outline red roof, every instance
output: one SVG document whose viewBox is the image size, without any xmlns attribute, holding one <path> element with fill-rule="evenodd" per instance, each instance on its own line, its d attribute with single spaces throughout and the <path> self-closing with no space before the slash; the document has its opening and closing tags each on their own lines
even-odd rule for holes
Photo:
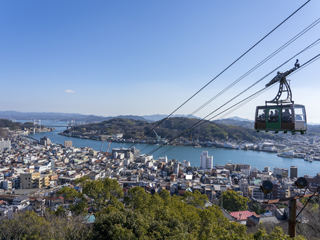
<svg viewBox="0 0 320 240">
<path fill-rule="evenodd" d="M 257 217 L 258 217 L 260 216 L 256 214 L 256 213 L 248 211 L 248 210 L 245 211 L 231 212 L 230 215 L 238 219 L 237 220 L 237 221 L 244 220 L 245 220 L 253 215 Z"/>
</svg>

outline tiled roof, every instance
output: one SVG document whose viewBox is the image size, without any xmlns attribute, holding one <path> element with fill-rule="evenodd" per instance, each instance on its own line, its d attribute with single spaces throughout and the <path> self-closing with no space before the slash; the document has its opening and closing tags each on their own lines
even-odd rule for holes
<svg viewBox="0 0 320 240">
<path fill-rule="evenodd" d="M 229 214 L 237 219 L 238 220 L 236 221 L 245 220 L 253 215 L 257 217 L 258 217 L 260 216 L 256 214 L 256 213 L 248 211 L 249 210 L 244 211 L 232 212 Z"/>
</svg>

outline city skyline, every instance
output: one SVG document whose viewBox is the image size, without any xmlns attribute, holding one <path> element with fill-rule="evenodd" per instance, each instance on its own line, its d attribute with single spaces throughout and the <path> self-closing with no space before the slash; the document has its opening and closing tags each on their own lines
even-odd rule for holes
<svg viewBox="0 0 320 240">
<path fill-rule="evenodd" d="M 102 116 L 169 114 L 302 5 L 305 1 L 287 1 L 251 2 L 216 2 L 206 1 L 199 3 L 190 1 L 178 2 L 154 2 L 142 1 L 102 2 L 71 1 L 62 3 L 37 1 L 0 2 L 1 37 L 0 77 L 3 83 L 1 95 L 2 106 L 0 111 L 12 110 L 22 112 L 53 112 L 91 114 Z M 245 56 L 178 111 L 176 114 L 189 114 L 245 73 L 317 19 L 317 10 L 320 6 L 319 2 L 311 1 Z M 292 44 L 209 105 L 194 115 L 203 117 L 264 76 L 316 40 L 319 26 L 317 25 Z M 305 105 L 309 122 L 320 123 L 320 114 L 317 110 L 320 97 L 318 93 L 317 69 L 318 61 L 290 76 L 294 102 Z M 237 116 L 253 120 L 256 105 L 264 105 L 265 100 L 270 100 L 277 94 L 277 87 L 274 87 L 227 117 Z M 264 87 L 276 75 L 275 71 L 245 94 L 233 102 L 237 102 Z M 302 64 L 318 54 L 320 49 L 318 45 L 297 57 Z M 278 70 L 285 71 L 293 67 L 295 58 Z"/>
</svg>

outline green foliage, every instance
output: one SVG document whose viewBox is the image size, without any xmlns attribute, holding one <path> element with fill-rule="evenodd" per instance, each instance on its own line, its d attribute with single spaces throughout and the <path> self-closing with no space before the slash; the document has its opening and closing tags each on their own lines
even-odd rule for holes
<svg viewBox="0 0 320 240">
<path fill-rule="evenodd" d="M 86 199 L 84 195 L 73 188 L 69 187 L 64 187 L 58 191 L 57 194 L 59 195 L 63 195 L 65 199 L 74 201 L 74 204 L 70 204 L 69 206 L 69 210 L 74 213 L 78 215 L 80 214 L 84 214 L 85 213 L 88 206 Z"/>
<path fill-rule="evenodd" d="M 182 133 L 181 137 L 188 140 L 193 139 L 198 139 L 201 141 L 211 141 L 215 139 L 226 139 L 230 138 L 240 140 L 254 141 L 260 138 L 280 139 L 282 137 L 264 133 L 254 134 L 254 129 L 241 126 L 236 126 L 220 124 L 213 122 L 207 121 L 202 125 L 192 130 L 184 132 L 188 128 L 195 125 L 198 121 L 198 119 L 192 118 L 172 117 L 160 124 L 156 129 L 157 134 L 168 139 L 171 139 Z M 95 131 L 95 135 L 111 135 L 117 133 L 124 133 L 124 138 L 140 138 L 148 132 L 155 126 L 158 125 L 159 121 L 151 123 L 145 121 L 117 118 L 116 118 L 99 123 L 86 125 L 86 129 L 82 129 L 82 127 L 77 126 L 73 127 L 70 131 L 78 132 Z M 156 139 L 156 135 L 153 133 L 147 136 Z M 65 133 L 67 133 L 66 129 Z"/>
<path fill-rule="evenodd" d="M 158 194 L 151 195 L 145 192 L 144 188 L 136 187 L 130 189 L 125 199 L 125 205 L 117 199 L 122 196 L 112 180 L 101 180 L 93 181 L 86 178 L 77 180 L 77 184 L 81 185 L 86 193 L 99 198 L 95 206 L 99 208 L 95 215 L 96 220 L 92 226 L 85 223 L 86 216 L 82 215 L 67 216 L 66 211 L 61 207 L 54 213 L 50 213 L 44 218 L 39 217 L 33 212 L 19 213 L 11 220 L 2 220 L 0 223 L 0 239 L 96 239 L 212 239 L 233 239 L 254 240 L 289 239 L 278 226 L 268 235 L 263 227 L 261 228 L 253 235 L 246 233 L 246 226 L 233 222 L 232 223 L 224 217 L 222 211 L 218 206 L 214 205 L 212 207 L 204 208 L 204 203 L 208 200 L 206 195 L 202 195 L 196 191 L 194 193 L 186 192 L 184 196 L 171 196 L 167 190 L 163 190 Z M 58 192 L 66 198 L 70 198 L 84 200 L 84 193 L 80 193 L 72 188 L 65 187 Z M 227 193 L 225 197 L 231 195 L 236 199 L 241 196 L 231 193 Z M 88 187 L 93 187 L 95 190 L 89 191 Z M 296 239 L 304 239 L 300 237 Z M 106 204 L 102 201 L 105 200 Z"/>
<path fill-rule="evenodd" d="M 183 197 L 175 195 L 171 197 L 167 190 L 163 190 L 158 194 L 151 195 L 147 193 L 141 187 L 134 187 L 128 191 L 128 197 L 125 198 L 126 210 L 109 209 L 100 213 L 94 225 L 94 231 L 97 237 L 103 235 L 110 239 L 115 239 L 119 237 L 118 233 L 124 233 L 124 238 L 133 239 L 242 239 L 247 239 L 246 227 L 236 223 L 230 223 L 223 215 L 219 207 L 215 206 L 203 209 L 204 204 L 208 199 L 206 195 L 202 195 L 198 192 L 193 193 L 187 192 Z"/>
<path fill-rule="evenodd" d="M 236 192 L 232 190 L 230 190 L 222 192 L 222 199 L 220 196 L 219 203 L 220 206 L 221 202 L 221 198 L 223 202 L 223 208 L 230 212 L 241 211 L 247 210 L 248 209 L 248 205 L 247 205 L 250 201 L 248 198 L 240 196 L 239 193 Z"/>
<path fill-rule="evenodd" d="M 13 122 L 9 120 L 5 119 L 0 119 L 0 128 L 4 128 L 8 127 L 11 130 L 17 130 L 21 129 L 22 124 L 19 122 Z"/>
<path fill-rule="evenodd" d="M 104 180 L 98 179 L 100 180 L 90 180 L 90 178 L 86 176 L 75 181 L 75 184 L 79 184 L 82 188 L 82 193 L 88 196 L 89 197 L 94 199 L 94 202 L 92 204 L 94 210 L 99 211 L 103 208 L 107 206 L 109 204 L 118 204 L 114 198 L 111 202 L 110 200 L 113 195 L 116 198 L 120 198 L 123 196 L 123 192 L 117 181 L 109 178 L 105 178 Z"/>
<path fill-rule="evenodd" d="M 9 220 L 3 220 L 0 225 L 0 233 L 1 239 L 24 239 L 26 240 L 47 239 L 48 235 L 46 231 L 49 225 L 47 221 L 42 218 L 38 217 L 38 216 L 35 212 L 31 212 L 27 211 L 26 213 L 15 214 L 13 219 Z"/>
<path fill-rule="evenodd" d="M 207 195 L 203 194 L 196 190 L 194 193 L 192 193 L 188 191 L 187 190 L 183 196 L 184 200 L 189 204 L 194 205 L 192 206 L 203 208 L 205 204 L 206 201 L 208 201 L 208 199 Z"/>
<path fill-rule="evenodd" d="M 62 206 L 58 206 L 57 210 L 54 212 L 53 213 L 57 216 L 66 217 L 67 215 L 67 213 L 64 207 Z"/>
<path fill-rule="evenodd" d="M 276 226 L 270 234 L 267 234 L 266 230 L 262 227 L 253 235 L 254 239 L 255 240 L 288 240 L 293 238 L 288 237 L 290 236 L 285 234 L 284 233 L 282 229 L 283 228 Z M 301 236 L 297 236 L 293 239 L 300 240 L 304 240 L 307 239 Z"/>
<path fill-rule="evenodd" d="M 257 214 L 259 215 L 264 213 L 267 211 L 263 209 L 262 209 L 260 204 L 258 203 L 253 203 L 251 207 L 252 211 L 253 211 Z"/>
</svg>

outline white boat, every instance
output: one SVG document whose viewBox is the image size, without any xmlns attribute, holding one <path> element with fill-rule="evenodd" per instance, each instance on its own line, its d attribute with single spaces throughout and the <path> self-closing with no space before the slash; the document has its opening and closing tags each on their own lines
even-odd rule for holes
<svg viewBox="0 0 320 240">
<path fill-rule="evenodd" d="M 306 161 L 313 162 L 313 157 L 309 156 L 307 156 L 303 159 Z"/>
</svg>

